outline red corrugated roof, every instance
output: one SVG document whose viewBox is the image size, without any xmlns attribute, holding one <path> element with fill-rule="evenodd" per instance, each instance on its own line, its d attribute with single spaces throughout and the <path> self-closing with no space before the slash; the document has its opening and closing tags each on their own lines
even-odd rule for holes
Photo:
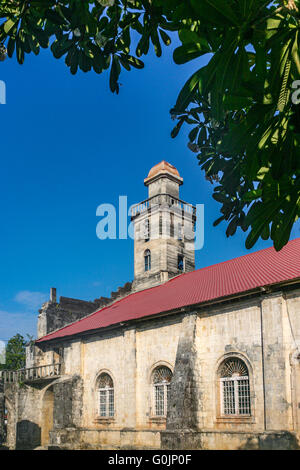
<svg viewBox="0 0 300 470">
<path fill-rule="evenodd" d="M 280 252 L 276 252 L 272 247 L 224 262 L 180 275 L 161 285 L 131 294 L 109 306 L 103 308 L 78 321 L 39 339 L 38 342 L 66 337 L 88 331 L 106 327 L 122 322 L 141 318 L 173 310 L 190 305 L 202 303 L 244 292 L 260 287 L 266 286 L 294 279 L 300 278 L 300 237 L 289 242 Z"/>
</svg>

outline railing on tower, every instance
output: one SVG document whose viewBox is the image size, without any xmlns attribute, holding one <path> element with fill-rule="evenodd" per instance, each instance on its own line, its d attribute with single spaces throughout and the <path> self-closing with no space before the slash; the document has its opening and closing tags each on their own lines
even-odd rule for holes
<svg viewBox="0 0 300 470">
<path fill-rule="evenodd" d="M 134 217 L 139 214 L 145 211 L 154 205 L 167 204 L 171 207 L 171 206 L 177 208 L 194 216 L 196 215 L 196 207 L 191 204 L 165 193 L 161 193 L 132 206 L 131 211 L 131 217 Z"/>
</svg>

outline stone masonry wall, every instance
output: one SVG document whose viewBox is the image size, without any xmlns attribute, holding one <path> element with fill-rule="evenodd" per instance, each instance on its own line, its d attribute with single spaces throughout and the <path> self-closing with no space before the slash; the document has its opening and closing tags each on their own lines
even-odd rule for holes
<svg viewBox="0 0 300 470">
<path fill-rule="evenodd" d="M 5 440 L 5 421 L 4 423 L 5 417 L 5 407 L 4 390 L 4 386 L 3 381 L 0 376 L 0 446 Z"/>
<path fill-rule="evenodd" d="M 82 404 L 82 382 L 79 376 L 74 376 L 69 380 L 57 383 L 53 386 L 54 392 L 53 429 L 60 429 L 79 426 L 81 422 Z"/>
<path fill-rule="evenodd" d="M 196 357 L 197 353 L 195 346 L 195 341 L 197 318 L 197 314 L 191 314 L 184 317 L 181 326 L 181 330 L 179 339 L 173 376 L 170 389 L 170 395 L 168 407 L 167 426 L 167 430 L 178 429 L 197 429 L 197 414 L 199 403 L 201 398 L 198 392 L 197 381 Z"/>
<path fill-rule="evenodd" d="M 47 444 L 50 432 L 52 446 L 71 439 L 72 446 L 121 447 L 147 446 L 167 448 L 237 449 L 248 448 L 297 448 L 300 431 L 298 410 L 300 401 L 300 353 L 298 344 L 300 336 L 300 291 L 290 291 L 286 293 L 263 293 L 252 297 L 203 308 L 191 313 L 183 312 L 167 317 L 158 317 L 78 339 L 68 340 L 63 344 L 65 352 L 65 376 L 51 383 L 34 386 L 24 386 L 14 392 L 15 384 L 5 391 L 11 415 L 16 417 L 17 445 L 29 448 L 38 442 L 39 427 L 43 446 Z M 248 368 L 250 387 L 251 415 L 243 417 L 225 417 L 221 415 L 218 370 L 222 361 L 230 356 L 237 357 L 244 361 Z M 164 365 L 173 370 L 167 420 L 155 416 L 153 409 L 153 387 L 151 379 L 153 371 L 159 365 Z M 101 372 L 109 373 L 113 379 L 115 398 L 115 415 L 112 419 L 100 420 L 98 409 L 97 378 Z M 13 437 L 13 426 L 11 422 L 8 431 L 10 442 Z"/>
<path fill-rule="evenodd" d="M 37 333 L 37 337 L 40 338 L 51 332 L 61 328 L 86 316 L 99 309 L 108 305 L 124 296 L 128 295 L 131 291 L 131 282 L 127 282 L 122 286 L 117 289 L 117 291 L 111 292 L 111 298 L 101 297 L 92 301 L 87 301 L 65 297 L 60 297 L 59 303 L 56 302 L 56 294 L 53 298 L 51 295 L 50 301 L 46 302 L 39 311 Z"/>
</svg>

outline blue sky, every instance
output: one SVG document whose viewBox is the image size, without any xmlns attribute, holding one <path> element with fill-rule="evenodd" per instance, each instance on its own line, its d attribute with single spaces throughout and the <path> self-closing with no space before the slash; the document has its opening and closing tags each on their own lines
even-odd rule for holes
<svg viewBox="0 0 300 470">
<path fill-rule="evenodd" d="M 117 206 L 119 195 L 127 195 L 129 204 L 141 201 L 148 196 L 142 182 L 151 167 L 163 159 L 175 165 L 184 179 L 181 196 L 186 201 L 205 204 L 205 247 L 196 253 L 196 266 L 199 268 L 245 254 L 245 234 L 239 233 L 227 240 L 224 225 L 213 228 L 212 223 L 219 215 L 219 204 L 211 198 L 213 188 L 199 168 L 196 157 L 187 147 L 187 131 L 183 132 L 174 140 L 169 137 L 173 124 L 169 112 L 181 87 L 194 70 L 196 63 L 179 66 L 172 63 L 172 48 L 167 48 L 159 60 L 151 54 L 147 59 L 145 69 L 122 73 L 120 95 L 112 95 L 108 88 L 108 75 L 99 76 L 94 73 L 71 75 L 62 60 L 56 60 L 45 50 L 39 57 L 27 56 L 23 67 L 9 59 L 0 64 L 0 79 L 7 83 L 7 105 L 0 105 L 2 162 L 0 177 L 0 201 L 2 224 L 0 234 L 0 339 L 7 339 L 17 333 L 35 335 L 38 309 L 42 302 L 48 299 L 50 286 L 56 287 L 60 295 L 92 300 L 102 295 L 107 296 L 120 285 L 133 278 L 133 240 L 99 240 L 96 236 L 96 207 L 102 203 L 111 203 Z M 254 250 L 271 246 L 271 242 L 259 240 Z M 293 228 L 292 238 L 300 236 L 299 224 Z"/>
</svg>

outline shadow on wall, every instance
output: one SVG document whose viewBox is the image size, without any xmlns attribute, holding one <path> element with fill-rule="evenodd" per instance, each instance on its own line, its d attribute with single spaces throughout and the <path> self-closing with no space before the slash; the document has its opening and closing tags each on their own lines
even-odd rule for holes
<svg viewBox="0 0 300 470">
<path fill-rule="evenodd" d="M 41 428 L 37 424 L 27 420 L 24 420 L 17 423 L 17 430 L 16 449 L 32 449 L 41 445 Z"/>
<path fill-rule="evenodd" d="M 249 450 L 253 449 L 266 450 L 299 450 L 300 448 L 296 435 L 287 431 L 278 433 L 274 432 L 269 434 L 262 435 L 257 438 L 250 437 L 243 446 L 241 446 L 239 450 Z"/>
<path fill-rule="evenodd" d="M 278 431 L 259 433 L 254 433 L 246 438 L 244 433 L 234 432 L 204 432 L 178 431 L 176 432 L 164 431 L 161 433 L 162 441 L 162 449 L 171 450 L 248 450 L 300 450 L 298 437 L 295 433 L 287 431 Z M 240 440 L 240 445 L 237 444 L 237 440 Z"/>
</svg>

